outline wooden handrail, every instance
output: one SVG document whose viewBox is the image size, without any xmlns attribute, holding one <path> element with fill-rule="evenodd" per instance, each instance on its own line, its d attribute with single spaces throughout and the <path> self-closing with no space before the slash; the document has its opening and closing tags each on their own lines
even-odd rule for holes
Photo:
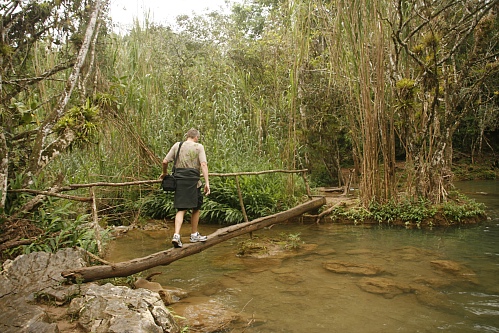
<svg viewBox="0 0 499 333">
<path fill-rule="evenodd" d="M 14 189 L 9 192 L 23 192 L 46 196 L 50 196 L 83 202 L 92 202 L 92 209 L 94 211 L 94 222 L 96 219 L 96 200 L 93 188 L 101 186 L 118 187 L 123 186 L 144 185 L 160 183 L 160 178 L 155 180 L 145 180 L 126 182 L 115 183 L 109 182 L 99 182 L 84 184 L 71 184 L 52 189 L 51 191 L 47 191 L 28 189 Z M 271 170 L 248 172 L 218 173 L 209 173 L 209 176 L 228 177 L 235 177 L 239 201 L 244 219 L 245 222 L 249 222 L 244 205 L 241 188 L 239 182 L 239 176 L 259 175 L 273 173 L 301 173 L 305 184 L 308 197 L 311 199 L 312 197 L 308 181 L 306 175 L 309 169 L 303 169 L 299 170 Z M 90 188 L 90 197 L 84 197 L 61 194 L 59 192 L 75 190 L 82 188 Z"/>
</svg>

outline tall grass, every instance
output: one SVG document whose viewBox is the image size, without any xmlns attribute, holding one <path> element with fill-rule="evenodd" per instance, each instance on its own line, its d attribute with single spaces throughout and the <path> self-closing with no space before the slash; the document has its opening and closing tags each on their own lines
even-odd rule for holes
<svg viewBox="0 0 499 333">
<path fill-rule="evenodd" d="M 222 45 L 202 34 L 203 30 L 174 32 L 168 28 L 147 24 L 143 26 L 138 25 L 126 36 L 109 35 L 106 41 L 107 47 L 100 56 L 102 60 L 100 68 L 102 84 L 99 95 L 95 97 L 95 104 L 107 98 L 112 102 L 101 106 L 102 127 L 99 140 L 87 150 L 72 152 L 53 165 L 54 169 L 64 170 L 74 183 L 101 180 L 114 182 L 157 178 L 161 172 L 160 162 L 174 142 L 184 139 L 184 133 L 191 127 L 198 128 L 202 133 L 201 141 L 207 150 L 210 172 L 258 171 L 293 166 L 282 148 L 287 146 L 289 136 L 282 136 L 288 123 L 288 107 L 281 109 L 285 94 L 278 93 L 277 105 L 267 99 L 259 84 L 263 82 L 272 96 L 277 95 L 271 90 L 278 88 L 270 86 L 274 69 L 251 63 L 249 57 L 243 56 L 242 66 L 236 66 L 230 42 Z M 119 216 L 127 210 L 136 216 L 144 213 L 152 217 L 169 217 L 172 212 L 166 196 L 152 187 L 143 186 L 110 191 L 103 189 L 97 190 L 97 195 L 108 199 L 101 202 L 101 211 Z M 281 176 L 276 178 L 264 177 L 261 187 L 258 182 L 243 189 L 245 199 L 248 203 L 248 214 L 253 217 L 275 211 L 271 209 L 288 207 L 295 198 L 284 195 L 282 189 L 289 186 L 292 176 Z M 208 199 L 204 219 L 228 222 L 240 221 L 239 205 L 233 184 L 225 180 L 212 180 L 212 196 Z M 272 72 L 263 71 L 258 79 L 252 76 L 252 65 Z M 256 178 L 242 181 L 256 182 Z"/>
</svg>

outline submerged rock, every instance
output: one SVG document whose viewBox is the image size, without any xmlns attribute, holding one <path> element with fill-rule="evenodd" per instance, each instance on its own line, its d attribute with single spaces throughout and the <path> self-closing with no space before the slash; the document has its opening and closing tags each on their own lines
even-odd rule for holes
<svg viewBox="0 0 499 333">
<path fill-rule="evenodd" d="M 394 280 L 396 279 L 377 277 L 364 277 L 358 282 L 358 286 L 363 290 L 370 293 L 380 295 L 387 299 L 391 299 L 397 296 L 405 294 L 414 294 L 419 302 L 427 306 L 442 309 L 449 309 L 449 300 L 444 294 L 424 285 Z"/>
<path fill-rule="evenodd" d="M 432 267 L 440 271 L 451 275 L 457 278 L 474 284 L 478 284 L 477 274 L 473 271 L 464 265 L 457 262 L 452 261 L 448 260 L 432 260 L 431 263 Z"/>
<path fill-rule="evenodd" d="M 423 285 L 413 285 L 412 287 L 415 295 L 419 302 L 427 306 L 435 307 L 439 309 L 450 310 L 451 308 L 450 303 L 448 297 L 444 294 L 427 286 Z"/>
<path fill-rule="evenodd" d="M 277 281 L 284 284 L 290 285 L 294 285 L 302 282 L 306 280 L 301 276 L 295 273 L 287 273 L 285 274 L 280 274 L 276 277 L 276 281 Z"/>
<path fill-rule="evenodd" d="M 374 277 L 376 278 L 364 278 L 360 280 L 358 284 L 361 289 L 367 292 L 381 295 L 387 299 L 391 299 L 398 295 L 411 292 L 411 288 L 407 285 L 402 284 L 392 279 L 386 278 Z"/>
<path fill-rule="evenodd" d="M 189 327 L 189 333 L 200 333 L 223 332 L 231 324 L 238 322 L 245 322 L 240 314 L 229 309 L 222 304 L 210 298 L 204 297 L 191 297 L 173 305 L 173 308 L 176 314 L 180 315 L 179 323 L 183 326 Z"/>
<path fill-rule="evenodd" d="M 323 267 L 327 270 L 335 273 L 342 274 L 348 274 L 369 276 L 376 275 L 384 273 L 384 269 L 380 267 L 374 265 L 354 263 L 349 262 L 337 261 L 331 261 L 323 263 Z"/>
</svg>

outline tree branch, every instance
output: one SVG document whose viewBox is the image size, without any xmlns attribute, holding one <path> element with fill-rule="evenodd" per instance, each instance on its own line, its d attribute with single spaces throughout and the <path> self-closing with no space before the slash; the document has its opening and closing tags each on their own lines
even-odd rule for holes
<svg viewBox="0 0 499 333">
<path fill-rule="evenodd" d="M 82 197 L 69 195 L 61 194 L 57 193 L 53 191 L 45 191 L 30 189 L 13 189 L 15 190 L 10 190 L 11 193 L 30 193 L 38 195 L 47 196 L 57 197 L 59 198 L 77 201 L 84 202 L 88 202 L 92 201 L 92 197 Z"/>
</svg>

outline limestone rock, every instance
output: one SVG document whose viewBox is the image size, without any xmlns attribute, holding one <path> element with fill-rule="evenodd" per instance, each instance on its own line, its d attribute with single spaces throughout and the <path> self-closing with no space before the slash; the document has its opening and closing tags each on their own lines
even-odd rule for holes
<svg viewBox="0 0 499 333">
<path fill-rule="evenodd" d="M 64 249 L 55 253 L 37 252 L 26 255 L 18 256 L 14 261 L 9 260 L 4 263 L 3 270 L 0 275 L 0 297 L 9 294 L 17 293 L 26 294 L 42 291 L 45 292 L 54 292 L 66 289 L 60 284 L 66 280 L 60 275 L 63 270 L 85 267 L 87 264 L 84 259 L 84 251 L 76 249 Z"/>
<path fill-rule="evenodd" d="M 39 307 L 28 303 L 22 298 L 16 298 L 11 296 L 6 298 L 2 298 L 0 304 L 0 332 L 5 333 L 29 333 L 33 332 L 48 333 L 58 333 L 59 331 L 56 324 L 51 323 L 45 311 Z"/>
<path fill-rule="evenodd" d="M 15 259 L 4 262 L 3 269 L 0 273 L 0 331 L 4 333 L 19 333 L 30 332 L 55 333 L 59 332 L 57 325 L 51 321 L 46 312 L 40 307 L 31 303 L 41 295 L 50 295 L 57 301 L 64 300 L 75 293 L 79 286 L 64 286 L 61 271 L 71 268 L 77 268 L 87 266 L 84 257 L 84 251 L 75 249 L 65 249 L 54 253 L 38 252 L 19 256 Z"/>
<path fill-rule="evenodd" d="M 0 274 L 0 333 L 59 333 L 59 327 L 41 305 L 37 305 L 36 301 L 42 299 L 54 301 L 58 304 L 62 304 L 77 294 L 81 297 L 74 298 L 70 306 L 69 314 L 78 319 L 81 327 L 89 332 L 145 332 L 176 333 L 181 331 L 158 293 L 143 289 L 133 290 L 127 287 L 117 287 L 112 285 L 100 286 L 93 284 L 67 285 L 61 275 L 62 271 L 87 266 L 85 251 L 78 249 L 66 249 L 53 253 L 38 252 L 20 256 L 13 260 L 6 261 Z"/>
<path fill-rule="evenodd" d="M 69 314 L 78 317 L 79 324 L 88 332 L 104 333 L 105 332 L 120 332 L 149 333 L 153 332 L 164 333 L 176 333 L 180 332 L 180 328 L 175 322 L 173 316 L 165 306 L 159 294 L 142 288 L 134 290 L 123 286 L 115 286 L 111 284 L 107 284 L 102 286 L 95 285 L 91 285 L 83 297 L 73 299 L 68 310 Z"/>
</svg>

